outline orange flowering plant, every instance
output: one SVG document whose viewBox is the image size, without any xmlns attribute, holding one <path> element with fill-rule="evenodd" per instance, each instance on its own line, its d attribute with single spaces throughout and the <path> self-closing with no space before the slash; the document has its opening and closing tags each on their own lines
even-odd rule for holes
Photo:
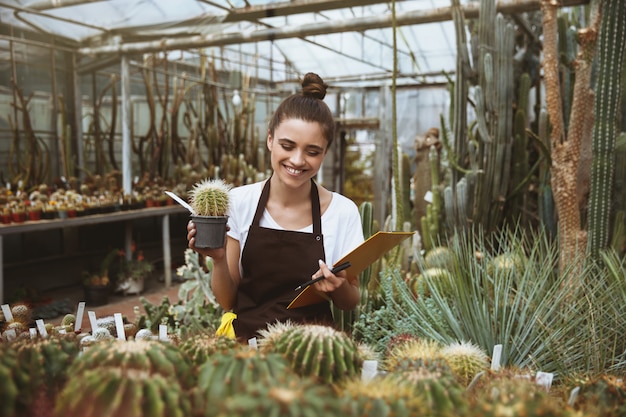
<svg viewBox="0 0 626 417">
<path fill-rule="evenodd" d="M 118 273 L 118 281 L 123 281 L 127 279 L 137 280 L 143 278 L 145 278 L 155 269 L 152 263 L 145 259 L 143 251 L 137 250 L 136 243 L 132 241 L 131 248 L 131 258 L 126 260 L 126 255 L 123 249 L 119 251 L 120 261 L 120 267 Z"/>
</svg>

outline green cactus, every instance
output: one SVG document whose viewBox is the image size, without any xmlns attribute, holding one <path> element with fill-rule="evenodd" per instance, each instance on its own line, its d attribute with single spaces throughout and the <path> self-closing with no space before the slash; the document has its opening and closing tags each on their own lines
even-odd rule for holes
<svg viewBox="0 0 626 417">
<path fill-rule="evenodd" d="M 179 381 L 184 388 L 192 385 L 193 376 L 191 363 L 183 353 L 175 346 L 166 342 L 154 341 L 125 341 L 115 340 L 110 342 L 95 343 L 75 359 L 67 373 L 73 376 L 81 374 L 91 369 L 119 368 L 124 371 L 133 370 L 161 376 L 172 381 Z"/>
<path fill-rule="evenodd" d="M 194 184 L 193 188 L 189 191 L 190 203 L 196 214 L 200 216 L 222 216 L 226 215 L 229 205 L 229 192 L 232 186 L 220 179 L 206 179 L 198 183 Z"/>
<path fill-rule="evenodd" d="M 453 285 L 453 279 L 451 273 L 447 269 L 436 267 L 424 269 L 420 274 L 411 276 L 407 284 L 415 296 L 418 297 L 422 296 L 427 297 L 431 296 L 431 288 L 437 288 L 437 293 L 441 296 L 451 296 Z"/>
<path fill-rule="evenodd" d="M 234 394 L 217 403 L 218 410 L 217 414 L 209 414 L 221 417 L 261 417 L 272 416 L 291 417 L 314 416 L 346 416 L 344 408 L 330 386 L 317 384 L 313 381 L 291 378 L 286 381 L 267 384 L 260 381 L 254 381 L 244 385 Z"/>
<path fill-rule="evenodd" d="M 454 271 L 455 265 L 455 256 L 453 252 L 449 247 L 443 246 L 437 246 L 427 251 L 424 257 L 424 268 L 441 268 L 445 269 L 449 271 Z"/>
<path fill-rule="evenodd" d="M 579 385 L 580 389 L 579 394 L 574 404 L 575 408 L 583 411 L 587 415 L 594 415 L 606 417 L 616 417 L 626 415 L 626 382 L 621 378 L 609 375 L 602 375 L 595 378 L 587 380 Z"/>
<path fill-rule="evenodd" d="M 390 372 L 396 372 L 416 368 L 420 368 L 425 367 L 431 369 L 436 369 L 450 371 L 449 367 L 443 359 L 441 352 L 443 346 L 438 342 L 427 339 L 410 339 L 402 343 L 395 345 L 388 353 L 384 362 L 384 369 Z"/>
<path fill-rule="evenodd" d="M 186 417 L 191 415 L 191 404 L 188 395 L 175 378 L 152 372 L 147 369 L 107 367 L 97 367 L 93 369 L 86 369 L 79 374 L 74 375 L 60 393 L 53 413 L 57 417 L 101 417 L 105 416 L 118 417 L 128 416 L 139 417 Z"/>
<path fill-rule="evenodd" d="M 369 381 L 364 381 L 360 379 L 352 378 L 339 383 L 338 390 L 340 397 L 346 404 L 346 417 L 406 417 L 424 415 L 429 415 L 430 411 L 425 405 L 415 394 L 413 387 L 408 384 L 399 384 L 391 378 L 375 378 Z"/>
<path fill-rule="evenodd" d="M 358 374 L 362 363 L 356 343 L 345 333 L 327 326 L 308 324 L 290 328 L 281 334 L 275 344 L 275 351 L 285 356 L 290 363 L 293 370 L 299 375 L 312 377 L 324 383 L 332 383 Z"/>
<path fill-rule="evenodd" d="M 488 369 L 490 364 L 488 355 L 482 348 L 470 342 L 455 342 L 443 347 L 440 352 L 443 358 L 447 363 L 461 385 L 466 386 L 472 381 L 477 374 Z"/>
<path fill-rule="evenodd" d="M 226 353 L 237 349 L 241 345 L 234 339 L 223 336 L 216 336 L 212 334 L 201 334 L 192 336 L 184 340 L 180 346 L 180 350 L 188 357 L 192 364 L 199 366 L 203 364 L 216 353 Z"/>
<path fill-rule="evenodd" d="M 626 4 L 622 1 L 609 1 L 603 3 L 602 19 L 600 27 L 597 49 L 597 59 L 598 65 L 594 107 L 595 121 L 593 132 L 592 152 L 593 156 L 590 188 L 588 226 L 588 242 L 587 251 L 594 259 L 598 258 L 600 250 L 608 246 L 612 188 L 615 170 L 615 150 L 618 133 L 618 118 L 622 89 L 620 84 L 622 80 L 622 71 L 625 53 L 624 46 L 626 42 Z"/>
<path fill-rule="evenodd" d="M 26 368 L 20 366 L 17 353 L 10 344 L 0 344 L 0 382 L 0 413 L 0 417 L 11 417 L 25 414 L 28 405 L 31 401 L 32 393 L 30 389 L 31 377 Z"/>
<path fill-rule="evenodd" d="M 210 405 L 220 402 L 236 393 L 247 385 L 257 382 L 269 386 L 276 385 L 277 381 L 290 375 L 295 376 L 290 370 L 288 363 L 282 356 L 276 353 L 264 353 L 250 349 L 241 349 L 225 353 L 217 353 L 213 355 L 203 364 L 198 369 L 197 383 L 193 393 L 193 405 L 197 416 L 213 416 Z"/>
</svg>

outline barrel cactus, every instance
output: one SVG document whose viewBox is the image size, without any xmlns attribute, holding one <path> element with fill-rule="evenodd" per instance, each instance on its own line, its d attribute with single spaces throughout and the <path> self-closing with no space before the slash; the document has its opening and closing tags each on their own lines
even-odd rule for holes
<svg viewBox="0 0 626 417">
<path fill-rule="evenodd" d="M 357 345 L 346 333 L 338 331 L 328 326 L 308 324 L 294 327 L 283 332 L 276 341 L 275 350 L 285 356 L 290 363 L 293 370 L 299 375 L 313 377 L 324 383 L 331 383 L 341 379 L 359 374 L 361 370 L 362 359 L 359 355 L 359 350 Z"/>
<path fill-rule="evenodd" d="M 17 353 L 11 346 L 4 344 L 0 344 L 0 382 L 0 413 L 0 417 L 10 417 L 25 414 L 26 406 L 31 402 L 29 386 L 32 379 L 25 368 L 19 366 Z"/>
<path fill-rule="evenodd" d="M 179 380 L 184 388 L 188 387 L 193 383 L 192 367 L 188 360 L 178 348 L 170 344 L 157 341 L 123 341 L 116 340 L 108 342 L 101 342 L 93 344 L 76 359 L 68 372 L 73 376 L 80 374 L 90 369 L 119 368 L 123 370 L 134 369 L 138 371 L 144 371 L 150 374 L 160 375 L 171 381 Z"/>
<path fill-rule="evenodd" d="M 340 382 L 337 389 L 339 396 L 346 406 L 346 416 L 363 417 L 405 417 L 423 415 L 428 415 L 429 411 L 414 393 L 414 388 L 408 384 L 400 384 L 389 378 L 375 378 L 369 381 L 353 378 Z"/>
<path fill-rule="evenodd" d="M 205 363 L 209 358 L 218 353 L 226 353 L 238 349 L 241 345 L 234 339 L 224 336 L 217 336 L 209 334 L 200 334 L 191 337 L 183 341 L 180 346 L 180 350 L 185 354 L 194 365 L 199 366 Z"/>
<path fill-rule="evenodd" d="M 386 356 L 384 365 L 385 369 L 391 372 L 413 368 L 426 367 L 444 368 L 449 369 L 449 367 L 443 358 L 441 351 L 443 346 L 439 343 L 435 341 L 427 339 L 415 339 L 406 341 L 393 347 Z"/>
<path fill-rule="evenodd" d="M 171 377 L 151 372 L 147 369 L 141 369 L 133 367 L 97 367 L 93 369 L 87 369 L 72 377 L 59 395 L 54 411 L 55 417 L 100 417 L 104 416 L 119 417 L 127 416 L 140 417 L 186 417 L 191 415 L 191 402 L 185 391 L 177 381 Z"/>
<path fill-rule="evenodd" d="M 193 403 L 195 415 L 202 416 L 213 415 L 209 404 L 217 403 L 229 397 L 244 387 L 254 382 L 259 382 L 268 386 L 274 386 L 277 381 L 288 375 L 296 376 L 291 371 L 287 362 L 281 355 L 274 353 L 265 354 L 256 350 L 247 349 L 247 350 L 240 349 L 229 353 L 218 353 L 212 356 L 198 368 L 197 384 L 193 394 Z"/>
<path fill-rule="evenodd" d="M 484 350 L 478 346 L 470 342 L 464 341 L 449 344 L 441 349 L 441 353 L 442 357 L 448 364 L 460 383 L 466 387 L 477 374 L 488 369 L 490 364 L 488 356 Z"/>
<path fill-rule="evenodd" d="M 442 296 L 447 296 L 451 295 L 453 283 L 453 278 L 451 274 L 447 269 L 437 267 L 434 267 L 423 270 L 421 273 L 410 278 L 408 284 L 413 294 L 417 297 L 423 296 L 427 297 L 431 296 L 431 288 L 436 288 L 438 294 Z"/>
<path fill-rule="evenodd" d="M 281 383 L 271 384 L 256 381 L 243 387 L 235 394 L 218 403 L 219 411 L 216 416 L 223 417 L 261 417 L 272 416 L 291 417 L 314 416 L 326 416 L 330 417 L 347 416 L 340 402 L 330 386 L 318 384 L 309 379 L 300 379 L 292 377 Z"/>
<path fill-rule="evenodd" d="M 438 246 L 431 249 L 425 254 L 424 259 L 424 264 L 426 268 L 441 268 L 445 269 L 449 271 L 453 271 L 455 266 L 455 257 L 453 252 L 450 248 L 443 246 Z"/>
</svg>

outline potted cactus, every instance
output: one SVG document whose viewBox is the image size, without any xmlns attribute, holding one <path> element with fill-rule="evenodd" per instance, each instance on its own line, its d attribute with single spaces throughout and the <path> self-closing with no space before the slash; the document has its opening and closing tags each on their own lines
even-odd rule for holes
<svg viewBox="0 0 626 417">
<path fill-rule="evenodd" d="M 226 231 L 226 225 L 228 217 L 226 214 L 229 206 L 229 192 L 232 186 L 220 179 L 205 179 L 195 184 L 189 192 L 190 204 L 194 212 L 191 217 L 197 227 L 196 241 L 195 245 L 199 248 L 218 248 L 223 247 Z"/>
</svg>

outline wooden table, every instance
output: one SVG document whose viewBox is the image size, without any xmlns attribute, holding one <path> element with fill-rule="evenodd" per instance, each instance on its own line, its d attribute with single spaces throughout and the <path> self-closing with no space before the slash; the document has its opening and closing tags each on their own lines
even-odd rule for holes
<svg viewBox="0 0 626 417">
<path fill-rule="evenodd" d="M 131 254 L 132 232 L 132 220 L 143 218 L 156 217 L 162 217 L 162 236 L 165 282 L 166 287 L 170 287 L 172 282 L 169 219 L 171 214 L 184 214 L 188 211 L 179 205 L 114 212 L 112 213 L 90 215 L 79 217 L 64 219 L 29 221 L 23 223 L 0 225 L 0 304 L 4 303 L 4 271 L 3 248 L 3 235 L 25 233 L 48 230 L 91 225 L 114 222 L 126 222 L 125 237 L 125 250 L 127 254 Z"/>
</svg>

